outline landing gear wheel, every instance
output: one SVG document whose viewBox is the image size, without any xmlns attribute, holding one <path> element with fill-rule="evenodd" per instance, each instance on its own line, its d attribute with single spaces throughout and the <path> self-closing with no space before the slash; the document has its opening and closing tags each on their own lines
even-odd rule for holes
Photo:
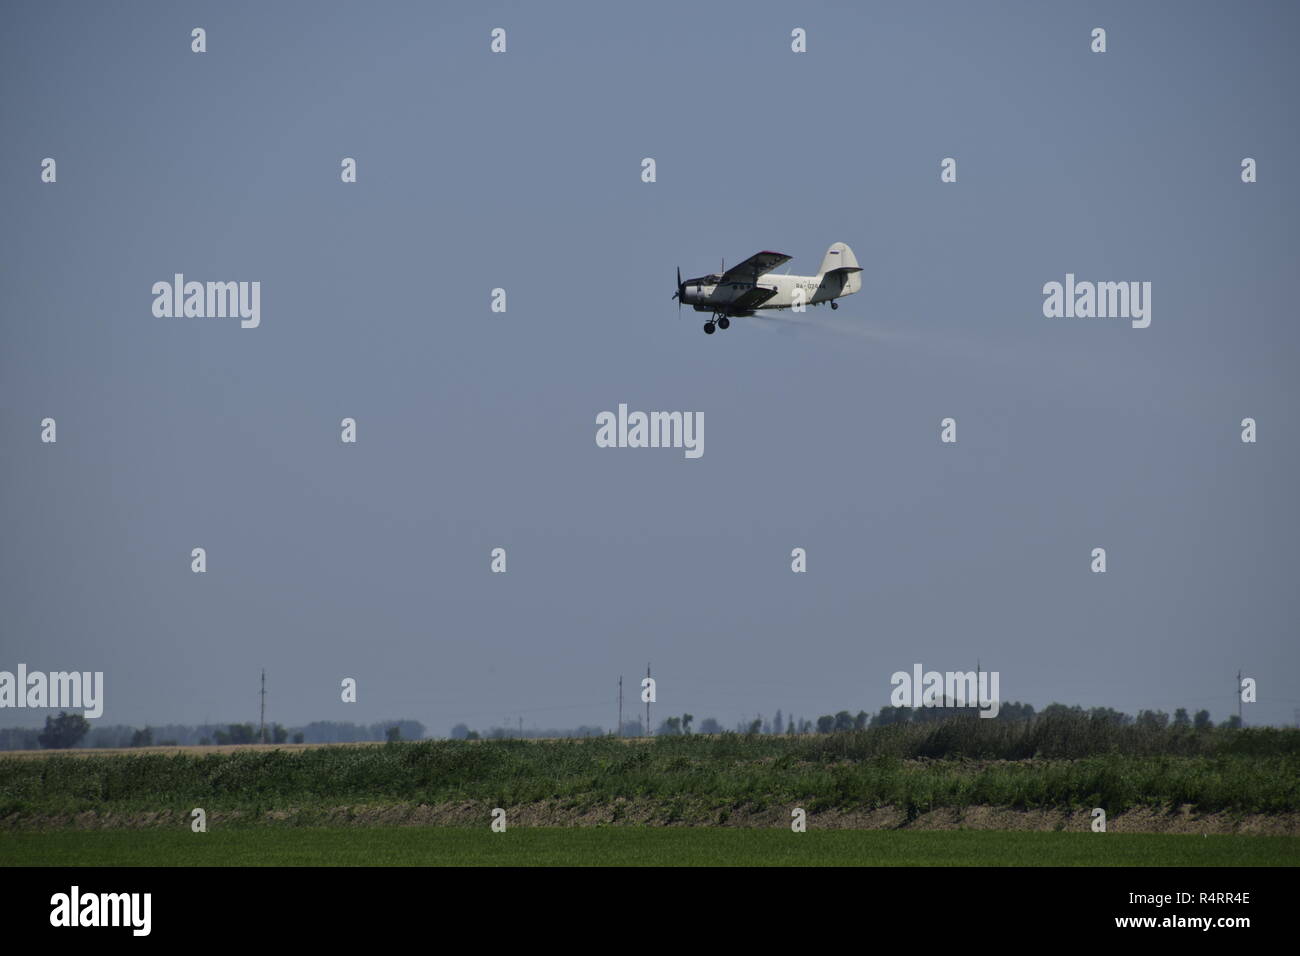
<svg viewBox="0 0 1300 956">
<path fill-rule="evenodd" d="M 730 322 L 728 317 L 723 316 L 717 320 L 717 324 L 718 328 L 725 330 L 729 328 Z"/>
<path fill-rule="evenodd" d="M 834 310 L 838 309 L 838 303 L 834 302 L 830 303 L 832 310 Z"/>
<path fill-rule="evenodd" d="M 713 334 L 715 330 L 714 322 L 710 321 L 705 323 L 703 327 L 703 331 L 707 334 Z"/>
</svg>

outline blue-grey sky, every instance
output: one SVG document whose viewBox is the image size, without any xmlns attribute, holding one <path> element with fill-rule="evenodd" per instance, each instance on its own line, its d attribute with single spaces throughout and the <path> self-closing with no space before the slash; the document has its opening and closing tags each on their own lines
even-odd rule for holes
<svg viewBox="0 0 1300 956">
<path fill-rule="evenodd" d="M 1297 6 L 1290 3 L 667 3 L 647 5 L 552 3 L 10 3 L 0 33 L 0 442 L 0 669 L 105 671 L 105 724 L 256 720 L 258 670 L 267 668 L 270 721 L 420 719 L 437 735 L 456 724 L 613 725 L 617 675 L 630 686 L 652 661 L 662 716 L 685 711 L 722 720 L 880 708 L 896 669 L 998 669 L 1003 700 L 1231 712 L 1237 668 L 1260 681 L 1247 722 L 1293 723 L 1298 707 L 1296 209 Z M 699 315 L 670 301 L 676 267 L 693 276 L 770 248 L 812 273 L 832 241 L 848 242 L 863 268 L 862 292 L 792 328 L 748 318 L 706 339 Z M 595 415 L 618 407 L 704 412 L 705 453 L 596 447 Z M 261 281 L 261 323 L 153 316 L 151 286 L 180 272 L 189 279 Z M 1152 322 L 1044 318 L 1042 286 L 1070 273 L 1082 280 L 1152 282 Z M 40 725 L 46 712 L 6 710 L 0 725 Z M 507 548 L 508 573 L 489 573 L 489 551 Z M 358 444 L 340 443 L 341 418 L 358 420 Z M 940 444 L 939 421 L 957 419 L 958 443 Z M 791 573 L 791 548 L 807 548 L 808 573 Z M 358 679 L 358 703 L 340 702 L 342 678 Z M 358 183 L 340 182 L 341 158 L 357 159 Z M 1241 183 L 1241 158 L 1257 159 L 1259 182 Z M 1092 548 L 1107 548 L 1107 573 L 1089 572 Z M 39 422 L 56 418 L 58 443 L 41 444 Z M 958 182 L 940 183 L 942 158 L 958 160 Z M 190 572 L 191 548 L 207 549 L 207 573 Z M 507 53 L 488 51 L 493 27 L 507 30 Z M 191 28 L 207 29 L 207 53 L 191 53 Z M 1092 28 L 1107 29 L 1107 53 L 1089 51 Z M 492 288 L 507 289 L 507 313 L 489 311 Z M 1258 420 L 1258 443 L 1239 440 L 1245 416 Z M 57 183 L 40 182 L 42 158 L 57 159 Z M 657 160 L 657 183 L 641 182 L 642 158 Z M 793 28 L 807 30 L 807 53 L 790 51 Z"/>
</svg>

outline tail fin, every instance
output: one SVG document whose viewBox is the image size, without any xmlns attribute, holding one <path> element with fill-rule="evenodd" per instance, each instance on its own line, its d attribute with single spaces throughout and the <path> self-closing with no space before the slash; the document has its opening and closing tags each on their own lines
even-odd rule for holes
<svg viewBox="0 0 1300 956">
<path fill-rule="evenodd" d="M 819 274 L 825 276 L 838 275 L 843 283 L 842 295 L 853 294 L 861 289 L 861 269 L 851 248 L 843 242 L 836 242 L 830 246 L 823 260 Z"/>
</svg>

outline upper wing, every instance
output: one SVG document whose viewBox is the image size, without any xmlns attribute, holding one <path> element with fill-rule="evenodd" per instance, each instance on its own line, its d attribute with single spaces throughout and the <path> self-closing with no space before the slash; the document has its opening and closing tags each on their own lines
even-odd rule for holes
<svg viewBox="0 0 1300 956">
<path fill-rule="evenodd" d="M 721 279 L 722 283 L 740 281 L 753 282 L 760 276 L 773 270 L 786 262 L 790 261 L 791 257 L 780 253 L 765 251 L 754 255 L 729 269 L 724 273 Z"/>
</svg>

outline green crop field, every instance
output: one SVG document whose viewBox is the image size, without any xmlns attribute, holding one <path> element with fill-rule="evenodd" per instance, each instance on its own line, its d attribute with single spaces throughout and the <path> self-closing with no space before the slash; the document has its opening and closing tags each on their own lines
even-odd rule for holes
<svg viewBox="0 0 1300 956">
<path fill-rule="evenodd" d="M 1300 731 L 1288 729 L 1207 730 L 1135 728 L 1070 717 L 1009 723 L 968 719 L 807 736 L 692 735 L 649 739 L 431 741 L 212 751 L 201 747 L 161 753 L 0 755 L 0 865 L 893 865 L 1250 866 L 1297 865 L 1300 854 Z M 507 813 L 508 831 L 494 834 L 488 824 L 498 806 Z M 1108 833 L 1091 833 L 1093 808 L 1105 809 Z M 795 807 L 806 812 L 807 833 L 790 830 Z M 191 831 L 200 808 L 208 832 Z"/>
<path fill-rule="evenodd" d="M 7 865 L 184 866 L 337 865 L 720 865 L 945 866 L 949 865 L 1194 866 L 1293 866 L 1300 863 L 1300 837 L 954 831 L 793 831 L 770 829 L 655 827 L 516 828 L 495 834 L 485 826 L 473 829 L 438 827 L 310 828 L 250 828 L 200 834 L 183 831 L 69 831 L 0 833 L 0 861 Z"/>
<path fill-rule="evenodd" d="M 262 749 L 206 754 L 200 748 L 173 754 L 0 757 L 0 829 L 63 828 L 87 812 L 102 820 L 87 828 L 139 826 L 142 818 L 169 827 L 197 806 L 229 823 L 286 822 L 297 825 L 431 823 L 474 825 L 492 809 L 547 804 L 562 816 L 515 820 L 534 825 L 596 823 L 773 825 L 760 815 L 802 806 L 811 814 L 896 808 L 907 822 L 938 808 L 996 807 L 1023 810 L 1104 808 L 1111 817 L 1135 809 L 1280 816 L 1300 812 L 1300 731 L 1262 728 L 1235 732 L 1143 731 L 1087 721 L 1045 720 L 1003 725 L 977 719 L 807 737 L 688 736 L 647 740 L 427 741 L 364 747 L 341 745 L 298 750 Z M 378 808 L 398 806 L 466 808 L 462 817 L 384 819 Z"/>
</svg>

